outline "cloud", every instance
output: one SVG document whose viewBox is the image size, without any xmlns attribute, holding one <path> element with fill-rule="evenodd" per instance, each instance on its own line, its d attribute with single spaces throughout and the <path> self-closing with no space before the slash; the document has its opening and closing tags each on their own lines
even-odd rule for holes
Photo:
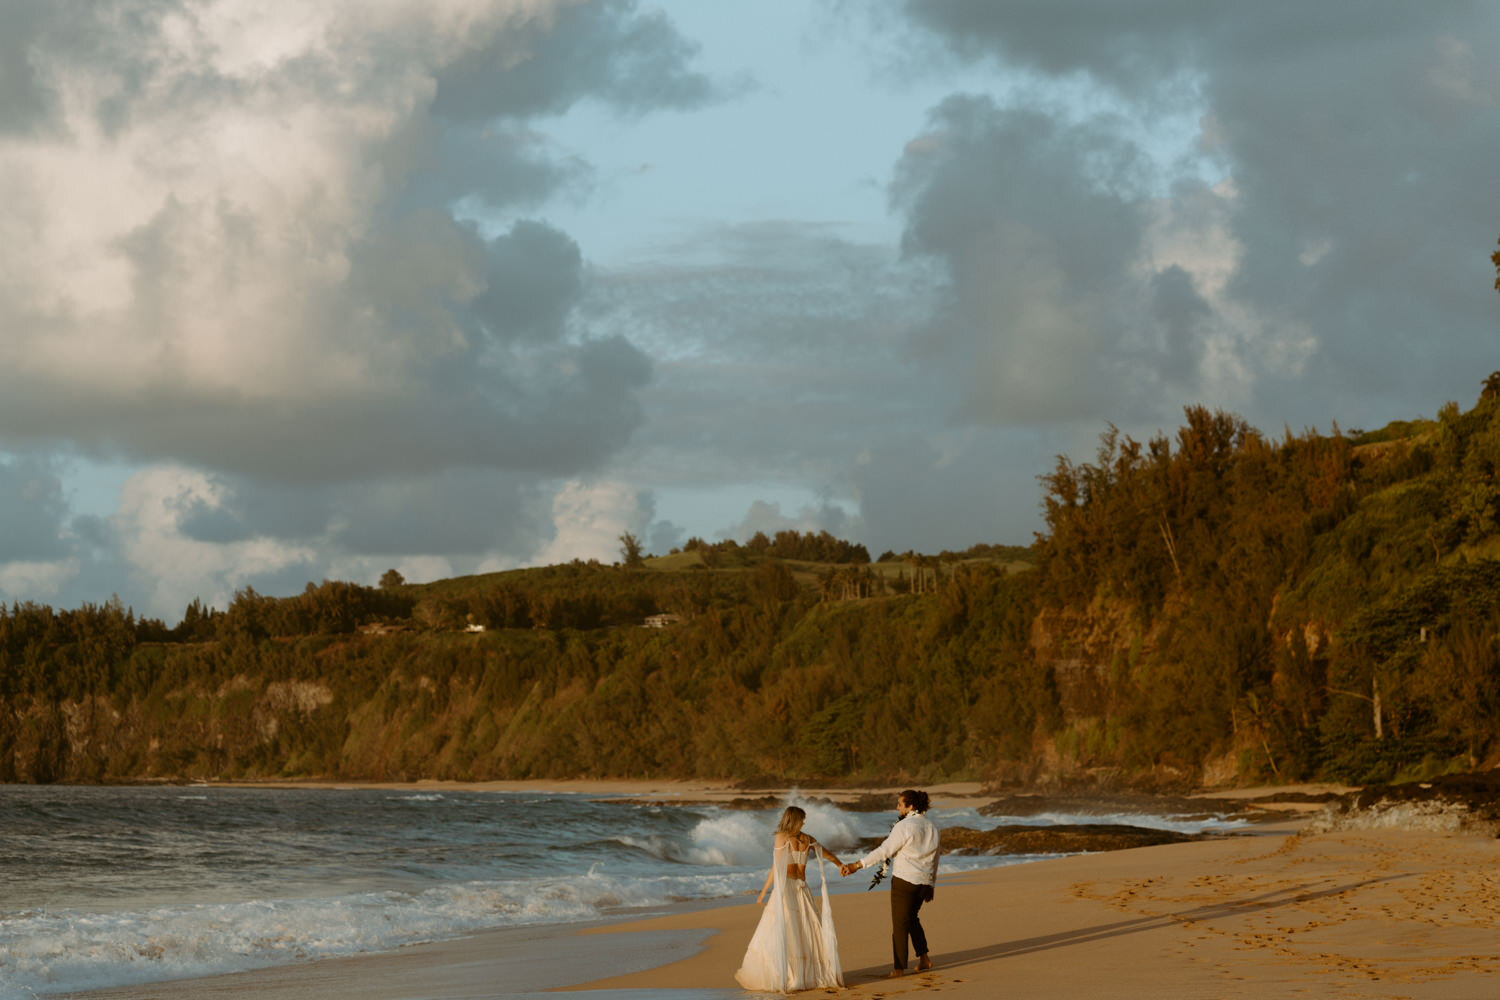
<svg viewBox="0 0 1500 1000">
<path fill-rule="evenodd" d="M 660 16 L 625 3 L 330 4 L 260 8 L 219 0 L 200 4 L 99 4 L 40 17 L 9 8 L 0 18 L 6 49 L 22 52 L 26 127 L 0 137 L 0 179 L 8 193 L 0 219 L 0 425 L 12 446 L 66 447 L 127 460 L 172 463 L 283 482 L 339 482 L 460 465 L 570 475 L 594 467 L 621 446 L 641 420 L 636 395 L 650 377 L 650 361 L 622 337 L 588 330 L 575 313 L 582 291 L 581 255 L 569 236 L 526 218 L 488 239 L 453 214 L 464 198 L 511 210 L 537 203 L 587 174 L 572 157 L 557 158 L 525 121 L 591 97 L 630 114 L 706 101 L 712 87 L 686 66 L 693 50 Z"/>
<path fill-rule="evenodd" d="M 49 561 L 16 561 L 0 563 L 0 592 L 25 601 L 46 600 L 60 593 L 67 582 L 77 576 L 80 570 L 79 560 L 72 558 Z"/>
<path fill-rule="evenodd" d="M 316 545 L 329 559 L 368 554 L 388 559 L 430 555 L 454 560 L 457 565 L 479 553 L 506 552 L 518 559 L 530 554 L 550 527 L 548 496 L 538 483 L 491 469 L 453 468 L 414 478 L 390 478 L 358 484 L 267 485 L 248 478 L 218 475 L 208 478 L 215 488 L 211 493 L 190 495 L 177 502 L 177 528 L 187 539 L 218 544 L 235 544 L 258 536 Z"/>
<path fill-rule="evenodd" d="M 654 380 L 640 392 L 646 420 L 616 464 L 657 487 L 695 487 L 706 483 L 795 482 L 831 496 L 847 496 L 849 463 L 868 439 L 894 427 L 933 420 L 932 383 L 904 357 L 911 329 L 925 315 L 930 302 L 927 267 L 902 264 L 891 248 L 849 241 L 828 225 L 784 222 L 739 226 L 713 226 L 686 235 L 681 246 L 665 246 L 649 265 L 597 271 L 585 309 L 629 335 L 654 357 Z"/>
<path fill-rule="evenodd" d="M 619 170 L 548 135 L 584 135 L 600 111 L 617 119 L 722 101 L 724 90 L 695 69 L 696 50 L 648 3 L 521 0 L 260 5 L 114 0 L 93 5 L 7 5 L 0 15 L 0 448 L 21 457 L 0 461 L 0 589 L 95 601 L 111 591 L 170 618 L 193 596 L 222 601 L 244 584 L 283 593 L 330 574 L 371 582 L 392 565 L 414 579 L 584 557 L 613 561 L 627 529 L 663 552 L 686 534 L 823 527 L 880 551 L 1023 541 L 1036 526 L 1037 477 L 1059 452 L 1087 456 L 1106 421 L 1138 436 L 1175 425 L 1186 402 L 1233 408 L 1261 426 L 1371 425 L 1472 395 L 1492 363 L 1494 218 L 1489 199 L 1500 69 L 1483 51 L 1500 14 L 1479 3 L 1046 4 L 890 0 L 870 22 L 926 86 L 964 82 L 846 182 L 887 186 L 900 248 L 848 236 L 890 230 L 867 219 L 703 219 L 720 178 L 704 177 L 673 240 L 641 246 L 631 266 L 605 266 L 549 213 L 599 197 L 595 184 Z M 138 468 L 113 519 L 77 515 L 63 457 Z M 630 162 L 677 163 L 666 131 L 632 128 Z M 670 515 L 687 526 L 655 519 L 653 496 L 676 498 Z M 570 132 L 558 119 L 582 107 L 587 124 Z M 763 94 L 802 76 L 757 80 Z"/>
<path fill-rule="evenodd" d="M 17 4 L 7 13 L 9 30 L 0 34 L 0 133 L 23 133 L 45 121 L 50 108 L 49 96 L 28 50 L 28 40 L 37 35 L 49 17 L 49 6 L 38 4 Z"/>
<path fill-rule="evenodd" d="M 1056 454 L 1071 452 L 1081 442 L 1067 431 L 1044 428 L 1013 429 L 1003 432 L 974 428 L 894 436 L 876 444 L 862 456 L 854 472 L 861 523 L 873 556 L 885 549 L 934 553 L 944 550 L 964 550 L 979 542 L 1028 545 L 1040 523 L 1036 515 L 1040 497 L 1036 476 L 1050 467 Z"/>
<path fill-rule="evenodd" d="M 311 577 L 316 550 L 307 544 L 293 544 L 262 534 L 230 541 L 203 540 L 184 533 L 184 526 L 222 508 L 231 498 L 228 488 L 205 473 L 184 466 L 153 466 L 132 476 L 123 486 L 120 507 L 109 521 L 121 564 L 132 577 L 145 606 L 156 614 L 171 616 L 196 597 L 222 608 L 235 592 L 247 585 L 282 594 Z"/>
<path fill-rule="evenodd" d="M 716 89 L 707 77 L 684 69 L 696 53 L 696 46 L 680 36 L 662 11 L 638 11 L 634 3 L 548 4 L 544 17 L 531 20 L 523 29 L 496 33 L 486 44 L 474 46 L 446 66 L 439 75 L 434 112 L 458 120 L 486 121 L 498 117 L 519 117 L 561 112 L 578 100 L 594 97 L 635 115 L 663 107 L 693 108 L 714 96 Z"/>
<path fill-rule="evenodd" d="M 76 512 L 73 497 L 65 484 L 69 463 L 54 457 L 30 454 L 0 458 L 0 597 L 23 601 L 98 602 L 124 589 L 119 575 L 113 571 L 111 534 L 106 523 L 97 517 Z"/>
<path fill-rule="evenodd" d="M 172 623 L 193 598 L 221 608 L 245 585 L 276 596 L 297 593 L 307 582 L 336 577 L 373 586 L 387 568 L 397 568 L 408 580 L 419 581 L 582 559 L 618 560 L 620 534 L 669 530 L 662 522 L 652 525 L 653 501 L 635 487 L 616 480 L 536 482 L 479 469 L 452 469 L 417 480 L 395 479 L 360 485 L 271 486 L 176 465 L 156 465 L 138 471 L 124 484 L 119 510 L 101 527 L 95 548 L 75 544 L 57 561 L 0 563 L 0 587 L 44 587 L 71 599 L 100 599 L 62 586 L 83 573 L 96 586 L 107 579 L 128 603 Z M 96 555 L 80 571 L 80 556 Z"/>
<path fill-rule="evenodd" d="M 720 537 L 746 542 L 758 532 L 772 538 L 779 531 L 788 530 L 815 534 L 823 530 L 843 539 L 859 537 L 862 533 L 856 517 L 840 505 L 827 502 L 817 507 L 803 506 L 792 516 L 783 514 L 780 503 L 756 500 L 750 506 L 741 521 L 719 533 Z"/>
<path fill-rule="evenodd" d="M 1137 148 L 1101 123 L 1068 124 L 1032 111 L 1003 108 L 988 98 L 952 97 L 933 111 L 926 141 L 909 146 L 898 167 L 892 197 L 907 219 L 904 249 L 941 260 L 947 275 L 947 298 L 919 341 L 918 354 L 960 388 L 956 419 L 966 423 L 1018 423 L 1076 418 L 1094 411 L 1101 393 L 1128 401 L 1130 392 L 1120 390 L 1156 367 L 1159 359 L 1127 339 L 1142 309 L 1144 293 L 1129 266 L 1140 250 L 1148 222 L 1145 159 Z"/>
<path fill-rule="evenodd" d="M 633 486 L 617 481 L 584 482 L 575 480 L 564 484 L 554 497 L 551 514 L 556 536 L 533 558 L 536 565 L 547 565 L 593 559 L 608 563 L 619 562 L 621 546 L 619 539 L 626 531 L 642 537 L 651 520 L 652 507 L 649 497 L 643 497 Z"/>
<path fill-rule="evenodd" d="M 1486 365 L 1494 318 L 1485 254 L 1495 232 L 1485 173 L 1500 132 L 1493 96 L 1500 71 L 1475 55 L 1469 39 L 1494 35 L 1500 14 L 1482 4 L 1331 3 L 1242 6 L 1164 1 L 1144 4 L 1018 5 L 965 0 L 910 0 L 901 9 L 957 62 L 1001 66 L 1031 74 L 1034 84 L 976 117 L 974 98 L 936 111 L 934 133 L 907 153 L 910 240 L 944 255 L 953 275 L 952 317 L 972 330 L 1020 311 L 1020 324 L 1073 350 L 1067 370 L 1039 370 L 1046 392 L 1101 389 L 1099 417 L 1141 418 L 1140 399 L 1109 385 L 1136 383 L 1184 401 L 1226 402 L 1271 425 L 1386 420 L 1478 389 L 1467 373 Z M 967 276 L 991 260 L 1008 271 L 1025 266 L 1036 284 L 996 291 L 996 309 L 977 304 Z M 1196 150 L 1165 146 L 1139 123 L 1186 114 L 1199 120 Z M 1003 347 L 970 338 L 968 358 L 1037 370 L 1012 333 L 999 333 Z M 1160 177 L 1137 191 L 1100 181 L 1128 162 L 1122 143 L 1153 164 Z M 1097 240 L 1086 240 L 1058 200 L 1070 192 L 1082 216 L 1097 220 Z M 975 216 L 965 220 L 931 202 L 974 194 Z M 1166 218 L 1179 249 L 1196 242 L 1205 255 L 1163 253 Z M 1059 86 L 1088 96 L 1083 105 L 1064 106 L 1055 99 Z M 1050 216 L 1035 223 L 1011 207 L 1030 203 Z M 1143 232 L 1128 213 L 1132 203 L 1153 220 Z M 1055 178 L 1040 176 L 1049 155 Z"/>
<path fill-rule="evenodd" d="M 619 325 L 656 357 L 656 378 L 641 394 L 647 421 L 613 466 L 615 473 L 663 489 L 697 490 L 734 484 L 713 494 L 716 503 L 733 494 L 740 518 L 729 525 L 709 511 L 685 533 L 745 541 L 758 530 L 823 530 L 867 545 L 871 550 L 965 548 L 980 540 L 1026 543 L 1038 525 L 1036 474 L 1076 444 L 1090 449 L 1100 428 L 1092 418 L 1056 433 L 1038 421 L 1007 427 L 989 419 L 966 423 L 956 402 L 965 364 L 932 339 L 958 331 L 932 328 L 934 313 L 950 301 L 945 262 L 933 254 L 911 254 L 843 239 L 835 226 L 786 223 L 714 227 L 685 236 L 685 249 L 666 245 L 649 265 L 598 273 L 585 308 Z M 767 482 L 825 498 L 821 504 L 793 505 L 740 500 L 766 493 Z M 1147 205 L 1140 210 L 1140 230 L 1153 235 L 1167 225 Z M 1138 281 L 1144 310 L 1149 282 Z M 1162 237 L 1163 255 L 1178 250 Z"/>
<path fill-rule="evenodd" d="M 53 462 L 34 456 L 16 456 L 6 460 L 0 460 L 0 523 L 5 529 L 0 535 L 0 564 L 25 562 L 35 564 L 45 563 L 71 554 L 67 538 L 71 511 L 64 492 L 59 470 Z"/>
</svg>

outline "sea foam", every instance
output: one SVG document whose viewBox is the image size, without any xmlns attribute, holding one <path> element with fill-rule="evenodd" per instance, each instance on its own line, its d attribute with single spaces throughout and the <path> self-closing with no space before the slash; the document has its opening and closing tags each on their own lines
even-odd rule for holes
<svg viewBox="0 0 1500 1000">
<path fill-rule="evenodd" d="M 1495 823 L 1475 818 L 1465 803 L 1437 800 L 1378 802 L 1366 808 L 1344 811 L 1334 808 L 1327 808 L 1310 822 L 1306 828 L 1309 833 L 1368 830 L 1402 830 L 1441 833 L 1473 832 L 1487 834 L 1495 834 Z"/>
<path fill-rule="evenodd" d="M 446 938 L 487 928 L 596 919 L 622 910 L 741 893 L 755 880 L 742 874 L 662 876 L 614 875 L 598 864 L 586 873 L 505 883 L 472 882 L 432 888 L 416 893 L 386 892 L 351 894 L 338 897 L 156 907 L 148 910 L 105 913 L 27 911 L 0 920 L 0 998 L 21 997 L 253 969 L 327 957 L 388 950 L 409 944 Z"/>
</svg>

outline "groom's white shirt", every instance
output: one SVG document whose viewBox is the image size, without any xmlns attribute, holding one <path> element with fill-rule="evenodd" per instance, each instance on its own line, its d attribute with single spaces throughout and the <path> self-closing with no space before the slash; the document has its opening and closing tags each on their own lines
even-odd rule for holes
<svg viewBox="0 0 1500 1000">
<path fill-rule="evenodd" d="M 860 860 L 862 867 L 871 868 L 887 858 L 893 858 L 891 875 L 913 884 L 930 885 L 934 883 L 940 840 L 936 826 L 921 813 L 911 812 L 897 823 L 885 841 Z"/>
</svg>

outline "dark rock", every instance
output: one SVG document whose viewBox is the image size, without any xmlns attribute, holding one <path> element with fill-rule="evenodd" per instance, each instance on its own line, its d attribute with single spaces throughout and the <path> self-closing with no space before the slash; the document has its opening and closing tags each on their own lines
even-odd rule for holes
<svg viewBox="0 0 1500 1000">
<path fill-rule="evenodd" d="M 1319 833 L 1345 829 L 1398 828 L 1478 834 L 1489 836 L 1500 835 L 1500 771 L 1439 776 L 1429 780 L 1387 785 L 1373 785 L 1348 794 L 1329 804 L 1322 814 L 1311 823 L 1308 832 Z"/>
<path fill-rule="evenodd" d="M 1500 771 L 1445 775 L 1425 781 L 1386 785 L 1369 786 L 1352 795 L 1352 808 L 1365 810 L 1382 803 L 1440 802 L 1465 806 L 1474 817 L 1489 820 L 1500 819 Z"/>
<path fill-rule="evenodd" d="M 1111 851 L 1205 839 L 1206 835 L 1193 835 L 1121 824 L 1085 824 L 1057 826 L 1003 826 L 985 831 L 962 827 L 954 827 L 941 830 L 941 843 L 943 851 L 961 854 L 1054 854 Z"/>
<path fill-rule="evenodd" d="M 1306 803 L 1327 803 L 1342 799 L 1345 795 L 1335 792 L 1310 793 L 1302 792 L 1278 792 L 1243 800 L 1255 804 Z"/>
<path fill-rule="evenodd" d="M 698 798 L 676 798 L 670 799 L 637 797 L 600 799 L 595 801 L 657 807 L 715 807 L 730 810 L 753 811 L 778 809 L 785 808 L 785 798 L 773 795 L 753 797 L 739 797 L 729 800 Z M 812 797 L 802 800 L 810 804 L 827 805 L 841 805 L 825 797 Z"/>
<path fill-rule="evenodd" d="M 1348 794 L 1329 806 L 1324 818 L 1318 825 L 1320 829 L 1337 829 L 1370 824 L 1377 817 L 1390 815 L 1394 810 L 1404 810 L 1406 815 L 1402 822 L 1407 825 L 1421 825 L 1425 817 L 1429 827 L 1446 819 L 1452 828 L 1487 833 L 1500 831 L 1500 772 L 1491 771 L 1440 776 L 1429 780 L 1388 785 L 1373 785 Z"/>
<path fill-rule="evenodd" d="M 865 793 L 857 798 L 838 803 L 839 808 L 852 812 L 880 812 L 889 811 L 894 812 L 896 795 L 888 793 Z"/>
</svg>

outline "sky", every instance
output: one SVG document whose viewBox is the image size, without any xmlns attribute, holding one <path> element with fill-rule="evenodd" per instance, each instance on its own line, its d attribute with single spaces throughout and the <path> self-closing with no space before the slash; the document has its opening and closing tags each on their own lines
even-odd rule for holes
<svg viewBox="0 0 1500 1000">
<path fill-rule="evenodd" d="M 756 531 L 827 530 L 880 552 L 1028 543 L 1043 527 L 1039 479 L 1062 454 L 1084 462 L 1111 425 L 1139 439 L 1174 431 L 1189 404 L 1230 410 L 1266 432 L 1370 428 L 1472 403 L 1497 359 L 1495 150 L 1500 148 L 1500 6 L 1483 2 L 1111 0 L 333 0 L 312 4 L 225 0 L 0 1 L 0 599 L 72 607 L 113 597 L 173 624 L 193 598 L 222 607 L 242 588 L 287 595 L 327 578 L 372 584 L 390 567 L 414 581 L 619 554 L 627 530 L 661 554 L 691 538 L 745 540 Z"/>
</svg>

